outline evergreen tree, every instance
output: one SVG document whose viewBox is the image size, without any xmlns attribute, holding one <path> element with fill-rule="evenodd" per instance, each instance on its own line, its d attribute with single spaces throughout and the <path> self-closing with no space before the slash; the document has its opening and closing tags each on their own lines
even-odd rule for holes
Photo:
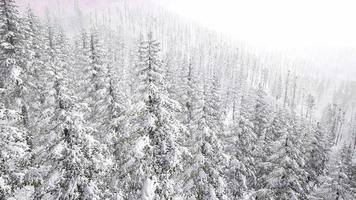
<svg viewBox="0 0 356 200">
<path fill-rule="evenodd" d="M 209 86 L 209 90 L 206 94 L 205 110 L 206 114 L 206 119 L 208 122 L 207 126 L 208 125 L 211 130 L 220 138 L 224 137 L 224 127 L 223 123 L 224 115 L 224 111 L 221 98 L 220 90 L 221 88 L 220 81 L 216 75 L 213 75 L 212 80 L 210 80 L 211 84 Z"/>
<path fill-rule="evenodd" d="M 311 196 L 311 199 L 315 200 L 320 199 L 324 199 L 329 200 L 336 199 L 340 200 L 353 199 L 355 198 L 355 193 L 351 186 L 351 180 L 349 175 L 350 165 L 351 152 L 349 147 L 344 146 L 341 151 L 341 155 L 336 155 L 340 157 L 333 161 L 329 167 L 329 173 L 326 175 L 320 178 L 321 185 L 315 190 Z"/>
<path fill-rule="evenodd" d="M 13 92 L 21 83 L 20 75 L 23 71 L 21 63 L 21 53 L 23 42 L 24 37 L 20 27 L 20 20 L 16 6 L 13 0 L 0 0 L 0 25 L 0 50 L 1 54 L 0 61 L 0 76 L 1 74 L 0 88 L 6 88 L 9 92 Z M 11 102 L 12 99 L 8 99 L 5 105 Z M 9 97 L 16 94 L 9 93 L 8 96 Z"/>
<path fill-rule="evenodd" d="M 22 115 L 14 110 L 10 110 L 5 108 L 4 104 L 0 103 L 0 146 L 1 150 L 0 157 L 0 199 L 7 199 L 11 197 L 16 189 L 18 189 L 23 185 L 22 181 L 25 172 L 23 166 L 26 155 L 29 148 L 27 144 L 26 137 L 27 133 L 21 129 L 19 124 L 22 124 Z"/>
<path fill-rule="evenodd" d="M 107 123 L 103 129 L 104 133 L 108 135 L 108 141 L 106 141 L 110 148 L 110 152 L 113 156 L 114 160 L 114 166 L 106 176 L 106 180 L 110 180 L 111 181 L 106 181 L 108 186 L 109 190 L 107 195 L 114 199 L 115 199 L 115 195 L 118 199 L 120 195 L 120 189 L 119 185 L 121 169 L 120 160 L 124 156 L 123 154 L 122 147 L 125 146 L 125 134 L 128 130 L 128 119 L 129 103 L 125 100 L 125 96 L 122 91 L 119 87 L 119 82 L 116 78 L 115 74 L 109 68 L 108 77 L 109 81 L 109 85 L 108 87 L 109 91 L 109 95 L 107 97 L 107 103 L 109 111 L 107 118 L 105 120 Z"/>
<path fill-rule="evenodd" d="M 0 199 L 7 199 L 12 196 L 16 189 L 20 188 L 23 184 L 22 180 L 26 170 L 25 162 L 20 162 L 25 160 L 27 152 L 29 148 L 28 144 L 30 140 L 26 125 L 28 121 L 27 109 L 24 96 L 25 86 L 27 82 L 27 73 L 25 67 L 28 61 L 25 58 L 23 53 L 25 49 L 25 30 L 22 30 L 22 24 L 15 4 L 13 0 L 1 0 L 0 3 L 0 114 L 1 121 L 0 124 L 1 134 L 0 144 L 1 148 L 0 161 Z"/>
<path fill-rule="evenodd" d="M 283 93 L 282 78 L 280 75 L 279 77 L 275 79 L 275 81 L 273 85 L 272 91 L 271 92 L 273 96 L 274 96 L 277 101 L 281 98 Z"/>
<path fill-rule="evenodd" d="M 263 89 L 261 85 L 262 84 L 260 84 L 256 93 L 257 97 L 256 96 L 256 101 L 254 109 L 255 109 L 254 117 L 253 121 L 254 127 L 254 131 L 258 138 L 263 137 L 264 137 L 267 126 L 268 121 L 269 113 L 267 105 L 266 100 L 265 101 L 266 94 Z"/>
<path fill-rule="evenodd" d="M 185 105 L 186 110 L 185 112 L 187 116 L 184 120 L 184 123 L 188 126 L 191 133 L 192 134 L 197 131 L 199 121 L 202 117 L 203 113 L 204 95 L 204 85 L 202 80 L 202 76 L 197 70 L 193 70 L 192 66 L 188 66 L 190 67 L 189 72 L 187 78 L 186 102 Z"/>
<path fill-rule="evenodd" d="M 174 184 L 175 172 L 179 167 L 179 163 L 180 147 L 176 140 L 182 129 L 181 125 L 177 120 L 174 114 L 179 107 L 179 103 L 169 98 L 164 79 L 161 63 L 158 57 L 159 50 L 159 43 L 152 38 L 152 33 L 149 33 L 147 40 L 140 43 L 139 52 L 140 62 L 137 66 L 139 67 L 137 73 L 140 83 L 133 98 L 133 105 L 130 116 L 129 132 L 124 133 L 121 139 L 123 142 L 121 164 L 121 179 L 119 185 L 122 195 L 124 199 L 172 199 L 175 192 Z"/>
<path fill-rule="evenodd" d="M 309 177 L 309 181 L 314 182 L 314 184 L 318 182 L 318 177 L 324 174 L 326 169 L 326 165 L 328 161 L 329 147 L 327 139 L 325 134 L 319 122 L 316 126 L 313 130 L 314 131 L 308 134 L 309 135 L 310 135 L 307 139 L 305 147 L 306 151 L 306 159 L 307 157 L 306 167 L 308 171 Z"/>
<path fill-rule="evenodd" d="M 23 85 L 24 85 L 23 96 L 24 102 L 22 111 L 24 119 L 24 125 L 29 128 L 31 135 L 32 140 L 30 145 L 33 146 L 34 139 L 38 128 L 38 121 L 41 117 L 41 108 L 44 103 L 47 81 L 46 79 L 47 75 L 46 63 L 48 60 L 48 53 L 44 51 L 46 48 L 46 44 L 44 40 L 43 29 L 40 23 L 38 18 L 34 14 L 31 8 L 27 8 L 25 15 L 22 22 L 22 27 L 25 31 L 24 52 L 24 56 L 27 61 L 25 65 L 26 73 L 26 80 Z"/>
<path fill-rule="evenodd" d="M 92 135 L 92 130 L 85 124 L 81 104 L 77 105 L 77 100 L 69 85 L 71 81 L 69 77 L 70 56 L 67 41 L 62 32 L 59 32 L 54 38 L 52 59 L 52 80 L 50 92 L 51 96 L 47 96 L 47 103 L 48 115 L 44 115 L 43 119 L 46 123 L 46 131 L 43 136 L 39 138 L 42 144 L 36 151 L 36 163 L 40 166 L 39 170 L 43 178 L 34 195 L 34 199 L 45 199 L 49 198 L 62 199 L 100 199 L 101 192 L 98 191 L 98 185 L 100 181 L 100 172 L 107 166 L 103 154 L 103 147 Z"/>
<path fill-rule="evenodd" d="M 193 155 L 191 163 L 187 170 L 187 176 L 186 180 L 187 184 L 184 188 L 184 193 L 188 199 L 227 199 L 226 181 L 224 175 L 226 168 L 226 157 L 223 151 L 219 135 L 222 135 L 222 117 L 221 108 L 219 105 L 219 101 L 220 97 L 218 93 L 219 85 L 216 78 L 211 84 L 210 90 L 206 91 L 209 88 L 205 87 L 204 97 L 205 97 L 200 107 L 195 107 L 196 111 L 200 110 L 200 115 L 194 115 L 199 117 L 197 123 L 197 127 L 192 134 L 196 141 L 192 149 Z M 209 91 L 211 95 L 206 95 Z"/>
<path fill-rule="evenodd" d="M 76 75 L 77 80 L 80 80 L 75 82 L 74 82 L 76 89 L 75 88 L 75 93 L 80 97 L 82 102 L 88 103 L 88 95 L 89 91 L 88 91 L 91 85 L 91 71 L 90 58 L 88 54 L 90 53 L 89 49 L 89 45 L 90 41 L 88 37 L 88 34 L 85 29 L 81 29 L 79 33 L 74 36 L 74 40 L 73 51 L 77 53 L 74 54 L 74 62 L 73 71 Z"/>
<path fill-rule="evenodd" d="M 100 127 L 104 123 L 104 119 L 106 119 L 109 114 L 108 108 L 106 105 L 105 98 L 109 95 L 108 86 L 108 82 L 109 82 L 107 74 L 108 72 L 107 66 L 104 60 L 105 53 L 101 42 L 99 38 L 98 32 L 94 27 L 90 34 L 89 49 L 89 53 L 88 51 L 90 69 L 89 78 L 90 81 L 88 91 L 88 105 L 92 108 L 89 119 L 94 125 L 95 128 Z M 100 137 L 105 137 L 101 135 Z"/>
<path fill-rule="evenodd" d="M 256 181 L 255 157 L 253 153 L 255 151 L 257 138 L 256 134 L 253 131 L 253 124 L 245 117 L 243 113 L 241 113 L 240 119 L 236 119 L 233 126 L 232 133 L 236 137 L 234 142 L 232 146 L 226 147 L 232 149 L 232 156 L 227 174 L 228 177 L 231 199 L 235 199 L 240 198 L 255 187 Z"/>
<path fill-rule="evenodd" d="M 274 155 L 276 142 L 287 132 L 287 125 L 286 114 L 285 110 L 280 109 L 274 113 L 274 117 L 271 124 L 266 130 L 266 132 L 264 140 L 258 140 L 257 145 L 262 145 L 262 147 L 257 147 L 255 153 L 254 151 L 254 156 L 259 160 L 256 163 L 256 171 L 257 183 L 255 189 L 260 193 L 266 192 L 263 190 L 267 184 L 267 180 L 268 176 L 271 172 L 275 166 L 271 161 L 270 157 Z"/>
<path fill-rule="evenodd" d="M 306 102 L 306 117 L 309 121 L 311 124 L 311 120 L 313 119 L 313 116 L 315 108 L 315 100 L 314 95 L 313 97 L 310 93 L 307 97 Z"/>
<path fill-rule="evenodd" d="M 306 187 L 305 178 L 307 174 L 303 167 L 305 163 L 304 158 L 300 149 L 301 144 L 300 137 L 296 132 L 295 125 L 291 120 L 292 123 L 287 124 L 288 129 L 283 133 L 280 138 L 274 142 L 273 147 L 274 154 L 270 156 L 268 161 L 273 165 L 272 169 L 266 177 L 266 184 L 264 188 L 257 193 L 257 198 L 276 199 L 305 199 L 308 191 Z"/>
<path fill-rule="evenodd" d="M 0 3 L 0 51 L 0 88 L 4 88 L 7 93 L 1 97 L 1 102 L 3 102 L 7 108 L 13 109 L 19 112 L 23 115 L 22 119 L 25 126 L 27 126 L 28 120 L 28 107 L 24 96 L 28 89 L 28 65 L 31 61 L 29 60 L 27 55 L 32 52 L 27 51 L 27 43 L 26 38 L 29 34 L 18 14 L 17 8 L 13 0 L 1 0 Z"/>
</svg>

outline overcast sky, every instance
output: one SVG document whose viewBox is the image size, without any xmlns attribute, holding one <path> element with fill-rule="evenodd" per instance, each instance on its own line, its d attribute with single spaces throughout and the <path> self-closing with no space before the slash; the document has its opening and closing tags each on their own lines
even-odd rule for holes
<svg viewBox="0 0 356 200">
<path fill-rule="evenodd" d="M 277 50 L 288 56 L 295 57 L 300 57 L 314 63 L 317 67 L 324 71 L 331 76 L 336 76 L 335 73 L 342 74 L 348 78 L 355 79 L 356 67 L 356 0 L 154 0 L 155 2 L 176 13 L 205 26 L 228 35 L 237 40 L 253 46 L 267 50 Z"/>
<path fill-rule="evenodd" d="M 356 27 L 355 23 L 356 15 L 356 1 L 352 0 L 348 1 L 344 0 L 154 0 L 158 3 L 177 13 L 204 25 L 225 33 L 251 44 L 283 48 L 295 48 L 314 46 L 343 47 L 356 47 Z"/>
<path fill-rule="evenodd" d="M 356 16 L 356 0 L 153 0 L 153 1 L 174 12 L 198 23 L 231 36 L 239 40 L 255 45 L 283 48 L 295 48 L 315 46 L 338 47 L 356 47 L 356 26 L 355 22 Z M 17 0 L 22 4 L 26 4 L 30 2 L 33 7 L 42 8 L 49 4 L 53 5 L 58 3 L 62 4 L 73 5 L 73 0 Z M 110 2 L 119 0 L 80 0 L 82 6 L 87 8 L 101 6 Z"/>
<path fill-rule="evenodd" d="M 292 56 L 296 56 L 314 60 L 322 68 L 342 68 L 346 72 L 352 69 L 356 72 L 356 21 L 356 0 L 129 0 L 132 1 L 152 1 L 173 12 L 187 19 L 229 36 L 248 45 L 269 50 L 275 50 L 283 52 L 287 55 Z M 29 3 L 40 13 L 44 8 L 48 6 L 52 8 L 62 7 L 72 9 L 74 0 L 17 0 L 22 7 Z M 110 6 L 112 2 L 120 2 L 120 0 L 79 0 L 82 8 L 87 11 L 91 9 Z"/>
</svg>

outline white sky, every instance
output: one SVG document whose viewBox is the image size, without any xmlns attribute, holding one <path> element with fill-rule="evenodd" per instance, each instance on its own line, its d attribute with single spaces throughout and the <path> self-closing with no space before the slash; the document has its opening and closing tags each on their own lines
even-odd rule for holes
<svg viewBox="0 0 356 200">
<path fill-rule="evenodd" d="M 265 52 L 274 51 L 279 52 L 283 55 L 305 59 L 314 63 L 324 71 L 327 69 L 337 69 L 330 72 L 332 73 L 343 73 L 355 80 L 356 76 L 356 0 L 136 0 L 139 1 L 153 1 L 170 10 L 190 20 L 221 33 L 228 35 L 240 42 L 253 47 L 257 50 L 268 50 Z M 17 0 L 20 6 L 24 6 L 30 3 L 40 14 L 47 6 L 56 8 L 59 3 L 65 8 L 73 7 L 73 0 Z M 83 9 L 89 10 L 103 6 L 111 6 L 110 3 L 117 2 L 118 4 L 121 0 L 79 0 Z"/>
<path fill-rule="evenodd" d="M 187 18 L 220 32 L 224 33 L 249 44 L 265 47 L 283 49 L 300 49 L 313 47 L 328 48 L 356 47 L 356 0 L 153 0 L 165 7 Z"/>
</svg>

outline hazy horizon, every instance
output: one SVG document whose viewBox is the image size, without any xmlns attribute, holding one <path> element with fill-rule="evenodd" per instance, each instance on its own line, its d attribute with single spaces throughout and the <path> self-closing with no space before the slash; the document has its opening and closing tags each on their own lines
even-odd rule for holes
<svg viewBox="0 0 356 200">
<path fill-rule="evenodd" d="M 146 0 L 148 2 L 153 2 L 166 10 L 204 27 L 252 47 L 258 51 L 275 53 L 297 59 L 303 59 L 307 62 L 316 64 L 318 68 L 326 68 L 329 75 L 333 75 L 335 70 L 339 72 L 345 79 L 356 79 L 356 36 L 356 26 L 351 26 L 352 20 L 356 18 L 356 13 L 351 10 L 353 2 L 331 0 L 325 1 L 319 0 L 311 2 L 304 0 L 296 2 L 288 0 L 286 1 L 275 0 L 266 2 L 255 0 L 246 2 L 239 0 L 210 0 L 206 1 L 198 0 L 191 1 L 185 0 Z M 51 9 L 58 10 L 62 8 L 67 8 L 61 11 L 70 15 L 75 2 L 78 2 L 82 10 L 87 13 L 99 9 L 114 8 L 116 3 L 120 3 L 120 0 L 65 0 L 61 1 L 55 0 L 20 0 L 22 8 L 29 5 L 42 14 L 47 7 Z M 139 2 L 144 0 L 133 0 Z"/>
</svg>

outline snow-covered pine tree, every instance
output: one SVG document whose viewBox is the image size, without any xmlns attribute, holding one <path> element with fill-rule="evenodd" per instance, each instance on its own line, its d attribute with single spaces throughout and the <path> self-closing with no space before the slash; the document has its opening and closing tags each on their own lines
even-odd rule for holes
<svg viewBox="0 0 356 200">
<path fill-rule="evenodd" d="M 221 139 L 224 135 L 224 124 L 223 126 L 224 120 L 223 122 L 224 118 L 225 115 L 222 103 L 221 96 L 221 88 L 220 81 L 217 75 L 215 73 L 209 82 L 208 89 L 209 90 L 205 93 L 206 99 L 205 104 L 204 106 L 206 114 L 206 119 L 208 123 L 209 128 Z"/>
<path fill-rule="evenodd" d="M 277 101 L 282 97 L 283 91 L 283 87 L 282 78 L 283 77 L 279 76 L 275 79 L 272 89 L 272 91 L 271 92 L 273 96 L 274 96 Z"/>
<path fill-rule="evenodd" d="M 32 30 L 27 32 L 30 34 L 27 36 L 35 41 L 27 41 L 30 51 L 36 55 L 30 68 L 29 73 L 29 83 L 30 85 L 27 98 L 32 100 L 27 104 L 29 104 L 30 128 L 32 136 L 33 136 L 32 145 L 35 146 L 41 145 L 36 138 L 38 136 L 46 132 L 46 124 L 51 116 L 53 116 L 53 104 L 48 97 L 52 96 L 53 80 L 53 70 L 56 65 L 54 61 L 58 62 L 58 59 L 54 59 L 56 53 L 55 49 L 56 41 L 55 30 L 50 17 L 49 13 L 47 13 L 47 23 L 42 27 L 36 23 L 35 15 L 34 17 L 29 10 L 26 19 L 27 29 Z M 38 53 L 36 50 L 38 47 Z"/>
<path fill-rule="evenodd" d="M 204 94 L 204 83 L 202 75 L 196 68 L 193 63 L 189 63 L 187 71 L 187 74 L 183 76 L 183 82 L 185 82 L 185 86 L 180 86 L 182 91 L 182 104 L 183 122 L 188 128 L 190 133 L 193 134 L 195 133 L 199 126 L 199 121 L 203 114 Z M 194 136 L 189 135 L 186 142 L 187 144 L 190 143 L 189 145 L 193 145 L 194 141 Z"/>
<path fill-rule="evenodd" d="M 320 182 L 322 183 L 311 195 L 310 199 L 315 200 L 319 200 L 324 199 L 329 200 L 335 199 L 342 200 L 355 199 L 355 192 L 351 186 L 352 180 L 348 173 L 352 166 L 350 161 L 351 155 L 352 157 L 352 152 L 350 147 L 345 145 L 338 154 L 339 155 L 334 155 L 333 160 L 330 164 L 328 172 L 326 175 L 320 177 Z"/>
<path fill-rule="evenodd" d="M 19 189 L 22 185 L 22 181 L 24 174 L 22 159 L 26 156 L 26 154 L 29 149 L 26 139 L 27 133 L 20 128 L 22 123 L 22 114 L 12 110 L 6 109 L 3 103 L 0 103 L 0 146 L 1 150 L 0 157 L 0 199 L 7 199 L 12 196 L 16 189 Z"/>
<path fill-rule="evenodd" d="M 123 132 L 123 126 L 125 126 L 124 120 L 126 117 L 129 106 L 129 102 L 127 97 L 123 90 L 123 88 L 119 85 L 123 83 L 118 78 L 118 74 L 114 71 L 112 66 L 108 66 L 108 71 L 107 75 L 108 85 L 107 84 L 108 90 L 108 95 L 105 102 L 108 107 L 108 114 L 104 120 L 108 123 L 106 124 L 105 124 L 107 129 L 109 129 L 108 132 L 113 131 L 115 132 L 114 136 Z"/>
<path fill-rule="evenodd" d="M 186 199 L 228 199 L 227 193 L 226 182 L 224 175 L 226 169 L 227 161 L 226 157 L 223 151 L 223 147 L 220 140 L 219 135 L 222 135 L 223 128 L 222 125 L 222 110 L 219 104 L 219 83 L 217 77 L 215 80 L 210 82 L 210 87 L 204 87 L 203 100 L 193 109 L 196 126 L 191 133 L 195 140 L 195 142 L 192 147 L 192 152 L 193 156 L 189 166 L 186 170 L 186 184 L 183 189 Z"/>
<path fill-rule="evenodd" d="M 231 195 L 231 199 L 236 199 L 240 198 L 254 188 L 256 183 L 255 168 L 255 158 L 253 153 L 256 147 L 257 136 L 253 131 L 253 124 L 245 115 L 243 111 L 240 115 L 239 119 L 235 118 L 231 134 L 233 141 L 232 146 L 228 145 L 226 148 L 230 149 L 232 155 L 231 155 L 229 168 L 227 171 L 227 177 L 229 185 L 230 190 L 229 195 Z"/>
<path fill-rule="evenodd" d="M 288 116 L 287 128 L 281 135 L 273 144 L 273 154 L 269 157 L 268 162 L 272 163 L 272 168 L 265 178 L 266 184 L 264 188 L 259 190 L 256 194 L 256 198 L 261 199 L 296 199 L 305 199 L 308 191 L 307 190 L 305 180 L 307 172 L 304 169 L 304 158 L 300 149 L 301 143 L 299 134 L 296 130 L 294 122 Z"/>
<path fill-rule="evenodd" d="M 130 64 L 128 71 L 128 75 L 130 91 L 130 95 L 132 96 L 135 92 L 140 82 L 137 78 L 138 76 L 137 71 L 139 71 L 140 67 L 140 63 L 142 63 L 144 58 L 142 56 L 140 52 L 140 47 L 144 45 L 145 42 L 144 37 L 141 33 L 139 37 L 139 38 L 136 42 L 135 48 L 134 52 L 138 52 L 138 56 L 134 54 L 135 57 L 131 60 L 134 62 Z"/>
<path fill-rule="evenodd" d="M 31 61 L 27 59 L 28 55 L 32 53 L 27 47 L 30 40 L 26 37 L 30 34 L 23 21 L 18 14 L 17 7 L 13 0 L 1 0 L 0 3 L 0 43 L 0 88 L 5 88 L 6 94 L 2 97 L 2 101 L 7 108 L 13 109 L 21 113 L 24 126 L 28 127 L 28 106 L 24 97 L 28 90 L 29 84 L 28 82 L 29 66 L 28 66 Z"/>
<path fill-rule="evenodd" d="M 306 150 L 306 168 L 308 172 L 308 182 L 312 182 L 312 184 L 317 184 L 318 178 L 320 176 L 324 175 L 326 170 L 326 167 L 328 160 L 330 148 L 328 142 L 325 132 L 322 128 L 320 123 L 318 122 L 314 128 L 313 126 L 312 132 L 307 132 L 305 138 L 306 136 L 306 141 L 303 145 L 305 150 Z"/>
<path fill-rule="evenodd" d="M 258 161 L 256 161 L 256 173 L 257 183 L 254 188 L 260 193 L 265 192 L 265 188 L 267 183 L 267 177 L 269 173 L 273 170 L 274 165 L 271 163 L 269 158 L 275 153 L 274 145 L 287 131 L 286 111 L 282 109 L 274 112 L 274 116 L 271 123 L 266 130 L 266 133 L 261 147 L 256 147 L 256 150 L 254 154 Z M 260 143 L 255 145 L 262 144 Z"/>
<path fill-rule="evenodd" d="M 287 111 L 283 109 L 278 109 L 278 110 L 274 112 L 274 115 L 271 123 L 266 130 L 265 138 L 266 142 L 266 144 L 265 151 L 267 156 L 271 156 L 274 153 L 271 148 L 273 143 L 277 141 L 286 131 L 287 125 L 287 118 L 286 120 Z"/>
<path fill-rule="evenodd" d="M 323 120 L 322 122 L 324 127 L 325 127 L 328 137 L 330 145 L 336 145 L 339 139 L 338 136 L 340 133 L 340 131 L 344 122 L 344 116 L 345 112 L 344 111 L 339 105 L 334 103 L 335 104 L 329 104 L 324 112 L 323 116 Z"/>
<path fill-rule="evenodd" d="M 163 66 L 165 73 L 165 81 L 167 84 L 167 89 L 169 94 L 171 98 L 177 100 L 178 102 L 182 102 L 180 100 L 181 97 L 179 93 L 179 86 L 183 83 L 179 82 L 181 81 L 180 77 L 180 73 L 179 69 L 176 65 L 177 61 L 176 60 L 173 56 L 171 52 L 167 53 L 166 57 L 162 63 L 164 67 Z"/>
<path fill-rule="evenodd" d="M 130 120 L 129 131 L 123 134 L 121 138 L 123 146 L 121 162 L 121 174 L 119 184 L 123 199 L 172 199 L 176 189 L 174 184 L 175 172 L 179 167 L 180 147 L 176 140 L 182 130 L 182 126 L 177 120 L 174 113 L 180 108 L 179 103 L 169 98 L 164 78 L 163 70 L 158 55 L 160 50 L 158 42 L 153 39 L 152 33 L 149 33 L 147 39 L 141 42 L 139 48 L 139 53 L 140 61 L 137 65 L 138 69 L 137 74 L 140 82 L 133 98 L 133 105 L 129 115 Z"/>
<path fill-rule="evenodd" d="M 49 55 L 46 51 L 46 44 L 44 38 L 43 29 L 38 18 L 33 12 L 31 8 L 27 7 L 21 22 L 21 28 L 24 34 L 23 47 L 22 55 L 23 59 L 22 65 L 25 73 L 22 73 L 21 79 L 23 80 L 22 85 L 22 106 L 21 110 L 23 117 L 23 125 L 29 130 L 26 138 L 29 150 L 25 158 L 24 166 L 26 166 L 26 172 L 23 180 L 24 186 L 15 193 L 15 199 L 25 195 L 30 196 L 33 192 L 34 188 L 40 181 L 40 176 L 37 172 L 34 161 L 35 157 L 35 148 L 38 144 L 38 136 L 41 135 L 41 131 L 47 127 L 41 127 L 44 114 L 42 111 L 45 104 L 45 98 L 47 90 L 47 79 L 48 74 L 47 61 L 49 61 Z"/>
<path fill-rule="evenodd" d="M 22 24 L 22 28 L 25 32 L 24 51 L 24 58 L 26 61 L 24 64 L 26 71 L 26 80 L 23 84 L 24 88 L 23 93 L 24 103 L 23 107 L 24 119 L 24 124 L 29 128 L 31 136 L 28 137 L 32 139 L 29 144 L 33 146 L 34 139 L 38 129 L 38 122 L 40 119 L 42 114 L 41 110 L 44 103 L 47 81 L 47 76 L 46 63 L 49 59 L 48 60 L 49 56 L 47 52 L 45 52 L 46 48 L 46 43 L 44 37 L 43 29 L 37 16 L 34 14 L 32 9 L 28 7 L 23 18 Z"/>
<path fill-rule="evenodd" d="M 349 166 L 348 164 L 347 176 L 348 175 L 350 179 L 350 186 L 353 193 L 354 197 L 356 197 L 356 165 L 352 160 L 355 154 L 354 154 L 352 145 L 350 145 L 348 149 L 348 154 L 350 155 L 346 157 L 348 157 L 348 161 L 350 161 L 349 157 L 350 159 L 351 157 L 351 162 L 348 162 Z"/>
<path fill-rule="evenodd" d="M 342 149 L 341 156 L 341 160 L 342 164 L 345 168 L 345 172 L 347 176 L 351 179 L 352 175 L 353 160 L 354 152 L 351 145 L 347 145 L 345 143 Z"/>
<path fill-rule="evenodd" d="M 313 119 L 313 117 L 315 110 L 315 105 L 316 107 L 315 101 L 316 101 L 314 96 L 310 94 L 307 97 L 305 104 L 306 102 L 306 116 L 305 116 L 309 121 L 311 124 L 311 120 Z"/>
<path fill-rule="evenodd" d="M 203 80 L 202 76 L 197 69 L 193 67 L 193 63 L 188 64 L 188 73 L 185 78 L 186 84 L 186 93 L 184 99 L 184 105 L 184 109 L 186 116 L 185 116 L 183 121 L 189 129 L 192 135 L 195 132 L 198 127 L 198 123 L 202 116 L 203 112 L 202 108 L 204 103 L 204 87 Z"/>
<path fill-rule="evenodd" d="M 79 33 L 78 33 L 74 36 L 74 40 L 73 51 L 76 53 L 73 55 L 74 59 L 73 71 L 78 81 L 74 82 L 76 88 L 75 93 L 82 99 L 80 100 L 86 103 L 90 102 L 86 102 L 88 97 L 88 87 L 90 87 L 91 73 L 91 71 L 90 58 L 88 54 L 90 53 L 89 48 L 90 41 L 88 37 L 88 34 L 84 28 L 81 28 Z"/>
<path fill-rule="evenodd" d="M 267 95 L 260 83 L 257 90 L 253 92 L 254 98 L 253 102 L 252 112 L 249 112 L 250 118 L 253 123 L 253 130 L 257 138 L 254 146 L 253 153 L 255 161 L 256 177 L 263 179 L 266 172 L 266 167 L 265 165 L 269 163 L 267 157 L 268 157 L 267 152 L 265 148 L 269 145 L 266 136 L 266 132 L 269 125 L 269 119 L 271 115 L 269 106 L 266 99 Z M 260 186 L 264 182 L 261 180 L 258 180 L 256 186 L 255 184 L 255 189 L 261 189 Z"/>
<path fill-rule="evenodd" d="M 96 28 L 92 28 L 90 33 L 89 46 L 89 53 L 88 51 L 90 69 L 89 74 L 89 79 L 90 81 L 88 91 L 88 102 L 89 106 L 92 110 L 88 119 L 93 123 L 94 123 L 94 127 L 99 127 L 105 122 L 103 121 L 108 115 L 108 109 L 105 103 L 105 97 L 109 95 L 108 88 L 108 84 L 107 75 L 108 71 L 107 66 L 105 62 L 105 53 L 100 39 L 99 38 L 99 34 Z M 104 135 L 99 137 L 105 137 Z"/>
<path fill-rule="evenodd" d="M 118 75 L 113 71 L 111 66 L 109 64 L 108 69 L 107 78 L 109 82 L 108 88 L 109 94 L 105 97 L 105 101 L 107 106 L 108 112 L 107 116 L 105 116 L 104 123 L 100 130 L 107 135 L 105 143 L 110 147 L 109 150 L 113 157 L 114 161 L 114 165 L 106 176 L 106 195 L 113 199 L 118 198 L 121 191 L 118 185 L 120 181 L 120 177 L 121 169 L 120 160 L 123 156 L 123 147 L 125 146 L 125 142 L 123 139 L 125 134 L 128 130 L 128 118 L 129 104 L 128 99 L 119 85 L 123 83 L 118 80 Z"/>
<path fill-rule="evenodd" d="M 264 138 L 265 132 L 268 125 L 268 120 L 269 116 L 268 105 L 266 102 L 266 94 L 262 87 L 262 85 L 260 84 L 256 92 L 256 102 L 254 108 L 254 117 L 253 121 L 254 127 L 254 131 L 258 138 Z"/>
<path fill-rule="evenodd" d="M 29 149 L 28 144 L 29 140 L 26 126 L 28 121 L 27 109 L 24 97 L 24 91 L 27 73 L 25 68 L 27 60 L 23 58 L 25 47 L 24 43 L 25 37 L 25 30 L 21 30 L 21 22 L 14 0 L 1 0 L 0 3 L 0 114 L 0 138 L 0 145 L 1 149 L 0 160 L 0 199 L 7 199 L 12 196 L 16 189 L 21 188 L 23 178 L 25 171 L 24 163 L 21 162 L 25 157 Z"/>
<path fill-rule="evenodd" d="M 237 76 L 238 78 L 239 79 L 235 81 L 235 84 L 233 94 L 233 109 L 232 113 L 233 117 L 233 120 L 238 117 L 239 114 L 241 114 L 242 106 L 242 102 L 245 97 L 245 101 L 246 100 L 247 94 L 246 88 L 247 78 L 245 66 L 242 62 Z"/>
<path fill-rule="evenodd" d="M 69 77 L 71 62 L 69 51 L 69 47 L 65 35 L 61 32 L 54 34 L 53 40 L 51 64 L 52 79 L 49 95 L 46 100 L 47 105 L 45 113 L 49 113 L 43 117 L 46 128 L 43 135 L 37 139 L 41 140 L 41 144 L 36 150 L 36 158 L 35 162 L 39 167 L 38 171 L 42 174 L 42 180 L 37 188 L 33 199 L 46 199 L 50 198 L 59 199 L 100 199 L 101 192 L 99 192 L 97 186 L 100 174 L 107 163 L 104 159 L 103 152 L 103 147 L 92 135 L 92 130 L 85 123 L 81 105 L 77 103 L 77 99 L 69 85 L 71 81 Z"/>
<path fill-rule="evenodd" d="M 181 63 L 181 67 L 178 67 L 176 76 L 178 76 L 177 79 L 176 91 L 175 92 L 178 100 L 182 106 L 182 112 L 181 116 L 183 123 L 186 123 L 187 114 L 190 107 L 190 102 L 189 97 L 191 96 L 190 93 L 191 93 L 188 86 L 190 81 L 191 81 L 192 76 L 193 64 L 190 59 L 186 58 L 184 58 L 184 59 Z"/>
<path fill-rule="evenodd" d="M 0 88 L 8 89 L 7 90 L 6 98 L 2 97 L 3 102 L 7 107 L 9 104 L 13 104 L 13 98 L 19 96 L 16 93 L 22 81 L 20 76 L 23 71 L 20 58 L 23 47 L 22 48 L 24 38 L 23 33 L 20 28 L 20 20 L 16 6 L 14 0 L 1 0 L 0 3 L 0 51 L 1 55 L 0 60 L 0 73 L 1 77 L 0 82 Z M 12 105 L 17 109 L 18 109 L 17 105 Z"/>
<path fill-rule="evenodd" d="M 21 27 L 24 33 L 24 42 L 23 40 L 25 56 L 26 61 L 24 66 L 28 75 L 35 80 L 30 80 L 37 83 L 31 83 L 34 84 L 38 83 L 35 81 L 38 77 L 43 63 L 41 59 L 44 47 L 43 35 L 42 31 L 42 27 L 38 18 L 30 7 L 27 7 L 22 20 Z M 29 86 L 36 87 L 31 85 Z"/>
<path fill-rule="evenodd" d="M 117 137 L 117 134 L 121 134 L 122 130 L 120 130 L 124 124 L 124 120 L 123 115 L 126 114 L 128 103 L 124 90 L 122 87 L 123 81 L 119 79 L 119 74 L 115 71 L 114 62 L 106 60 L 106 52 L 103 48 L 101 40 L 99 38 L 98 31 L 93 28 L 90 38 L 90 52 L 89 52 L 91 64 L 91 91 L 89 94 L 92 102 L 89 104 L 92 108 L 92 121 L 96 123 L 96 127 L 103 135 L 98 136 L 104 140 L 102 141 L 112 146 L 115 143 L 113 138 Z"/>
</svg>

